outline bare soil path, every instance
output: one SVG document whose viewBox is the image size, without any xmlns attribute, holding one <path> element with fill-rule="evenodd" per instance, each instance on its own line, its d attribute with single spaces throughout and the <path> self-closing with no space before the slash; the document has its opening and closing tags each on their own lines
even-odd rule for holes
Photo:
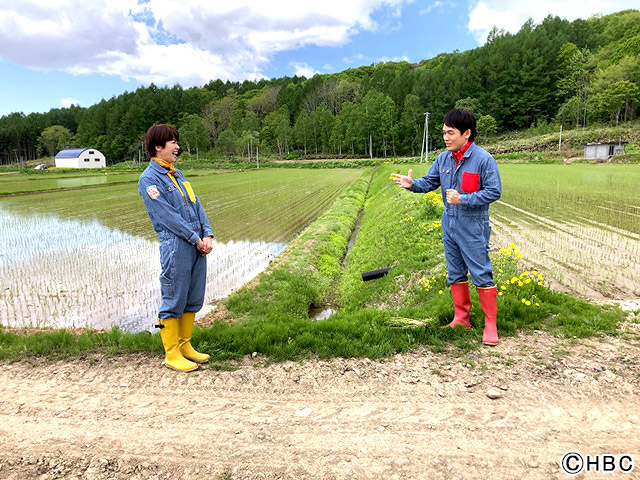
<svg viewBox="0 0 640 480">
<path fill-rule="evenodd" d="M 640 479 L 640 323 L 632 316 L 622 336 L 573 342 L 538 332 L 503 340 L 497 348 L 483 348 L 467 354 L 420 352 L 396 356 L 384 362 L 359 359 L 312 360 L 296 363 L 267 364 L 259 357 L 245 359 L 237 370 L 221 372 L 207 368 L 187 375 L 161 368 L 159 359 L 140 355 L 112 358 L 104 356 L 61 362 L 32 361 L 0 365 L 0 478 L 9 480 L 52 479 L 448 479 L 567 479 L 559 464 L 564 453 L 575 450 L 585 454 L 631 454 L 636 465 L 629 474 L 583 474 L 575 478 Z"/>
</svg>

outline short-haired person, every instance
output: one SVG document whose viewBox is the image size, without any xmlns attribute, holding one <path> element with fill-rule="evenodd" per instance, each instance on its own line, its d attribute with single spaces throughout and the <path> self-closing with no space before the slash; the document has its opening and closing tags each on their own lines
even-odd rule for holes
<svg viewBox="0 0 640 480">
<path fill-rule="evenodd" d="M 165 124 L 153 124 L 146 133 L 145 145 L 151 161 L 139 178 L 138 187 L 154 229 L 160 241 L 160 253 L 161 271 L 160 280 L 162 301 L 158 315 L 158 326 L 165 351 L 164 365 L 179 371 L 191 371 L 198 368 L 198 364 L 209 361 L 209 355 L 197 352 L 190 343 L 194 327 L 195 315 L 203 306 L 206 280 L 206 255 L 212 251 L 213 233 L 209 220 L 197 196 L 181 171 L 174 166 L 179 150 L 179 134 L 175 128 Z"/>
<path fill-rule="evenodd" d="M 407 175 L 391 174 L 394 181 L 401 187 L 417 193 L 426 193 L 441 187 L 444 206 L 442 218 L 442 228 L 445 258 L 455 313 L 450 327 L 460 325 L 467 329 L 471 328 L 470 319 L 471 306 L 467 273 L 477 288 L 481 306 L 485 316 L 483 343 L 487 345 L 497 345 L 498 339 L 496 322 L 497 310 L 497 289 L 493 280 L 492 265 L 488 254 L 490 233 L 489 214 L 489 205 L 501 197 L 501 180 L 496 161 L 488 152 L 473 143 L 476 133 L 476 119 L 471 112 L 460 109 L 452 109 L 444 116 L 443 135 L 447 151 L 440 153 L 426 175 L 417 179 L 412 179 L 412 169 Z"/>
</svg>

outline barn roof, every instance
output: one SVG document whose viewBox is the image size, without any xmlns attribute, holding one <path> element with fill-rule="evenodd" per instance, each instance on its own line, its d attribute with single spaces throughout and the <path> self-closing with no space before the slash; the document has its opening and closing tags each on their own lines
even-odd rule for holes
<svg viewBox="0 0 640 480">
<path fill-rule="evenodd" d="M 89 148 L 77 148 L 73 149 L 66 149 L 62 150 L 55 155 L 55 158 L 76 158 L 80 156 L 82 152 L 86 151 L 84 150 L 89 150 Z"/>
<path fill-rule="evenodd" d="M 612 142 L 602 142 L 584 143 L 585 146 L 590 146 L 609 145 L 627 145 L 628 143 L 629 142 L 614 141 Z"/>
</svg>

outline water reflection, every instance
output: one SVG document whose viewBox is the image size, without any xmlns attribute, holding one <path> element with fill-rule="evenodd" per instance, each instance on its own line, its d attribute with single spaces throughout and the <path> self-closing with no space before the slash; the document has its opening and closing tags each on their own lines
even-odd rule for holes
<svg viewBox="0 0 640 480">
<path fill-rule="evenodd" d="M 84 222 L 66 220 L 44 215 L 18 215 L 0 210 L 0 324 L 15 327 L 78 327 L 109 328 L 115 324 L 128 331 L 152 331 L 160 301 L 158 242 L 130 235 L 121 231 L 106 228 L 96 221 Z M 208 271 L 205 304 L 224 297 L 265 269 L 269 262 L 283 250 L 285 243 L 234 241 L 227 243 L 214 242 L 214 250 L 208 257 Z"/>
</svg>

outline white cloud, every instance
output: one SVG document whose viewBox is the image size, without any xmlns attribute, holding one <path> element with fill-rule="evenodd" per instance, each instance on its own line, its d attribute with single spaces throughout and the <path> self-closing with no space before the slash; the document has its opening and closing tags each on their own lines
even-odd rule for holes
<svg viewBox="0 0 640 480">
<path fill-rule="evenodd" d="M 430 5 L 424 8 L 419 11 L 419 15 L 425 15 L 429 14 L 432 10 L 442 10 L 445 8 L 456 8 L 456 2 L 436 0 Z"/>
<path fill-rule="evenodd" d="M 14 3 L 20 7 L 6 5 L 10 2 L 0 1 L 0 56 L 18 64 L 44 70 L 64 69 L 79 58 L 88 58 L 106 51 L 129 53 L 135 53 L 138 33 L 126 12 L 136 3 L 129 0 L 116 0 L 101 2 L 88 2 L 84 0 L 60 0 L 52 2 L 29 0 L 22 0 Z"/>
<path fill-rule="evenodd" d="M 365 59 L 364 55 L 360 53 L 359 53 L 349 57 L 343 57 L 343 63 L 348 64 L 361 61 Z"/>
<path fill-rule="evenodd" d="M 406 62 L 410 62 L 410 60 L 408 56 L 404 55 L 400 56 L 398 56 L 390 57 L 384 56 L 377 58 L 375 62 L 377 63 L 396 62 L 400 62 L 404 61 Z"/>
<path fill-rule="evenodd" d="M 60 99 L 61 104 L 64 108 L 68 108 L 72 106 L 73 105 L 79 106 L 80 102 L 76 99 L 71 97 L 64 97 Z"/>
<path fill-rule="evenodd" d="M 320 2 L 241 0 L 230 2 L 203 0 L 150 0 L 142 4 L 135 0 L 23 0 L 19 2 L 0 0 L 0 58 L 37 70 L 59 70 L 77 74 L 100 73 L 120 76 L 124 79 L 134 78 L 142 83 L 170 84 L 178 82 L 185 86 L 197 85 L 215 78 L 234 80 L 263 78 L 262 70 L 276 53 L 309 45 L 324 46 L 341 46 L 361 31 L 373 31 L 379 28 L 372 15 L 378 10 L 385 9 L 395 15 L 409 0 L 325 0 Z M 300 71 L 311 72 L 312 67 L 302 65 Z"/>
<path fill-rule="evenodd" d="M 312 78 L 315 74 L 320 73 L 311 66 L 306 63 L 302 62 L 303 63 L 297 62 L 290 62 L 290 65 L 295 69 L 295 75 L 299 76 L 303 76 L 306 78 Z"/>
<path fill-rule="evenodd" d="M 551 14 L 570 21 L 580 18 L 586 19 L 596 14 L 607 14 L 626 9 L 638 8 L 638 0 L 541 0 L 531 3 L 523 2 L 519 0 L 482 0 L 475 3 L 471 11 L 468 27 L 479 44 L 483 44 L 486 40 L 488 34 L 494 26 L 505 31 L 513 33 L 519 31 L 523 24 L 530 18 L 536 23 L 540 23 L 544 18 Z"/>
</svg>

